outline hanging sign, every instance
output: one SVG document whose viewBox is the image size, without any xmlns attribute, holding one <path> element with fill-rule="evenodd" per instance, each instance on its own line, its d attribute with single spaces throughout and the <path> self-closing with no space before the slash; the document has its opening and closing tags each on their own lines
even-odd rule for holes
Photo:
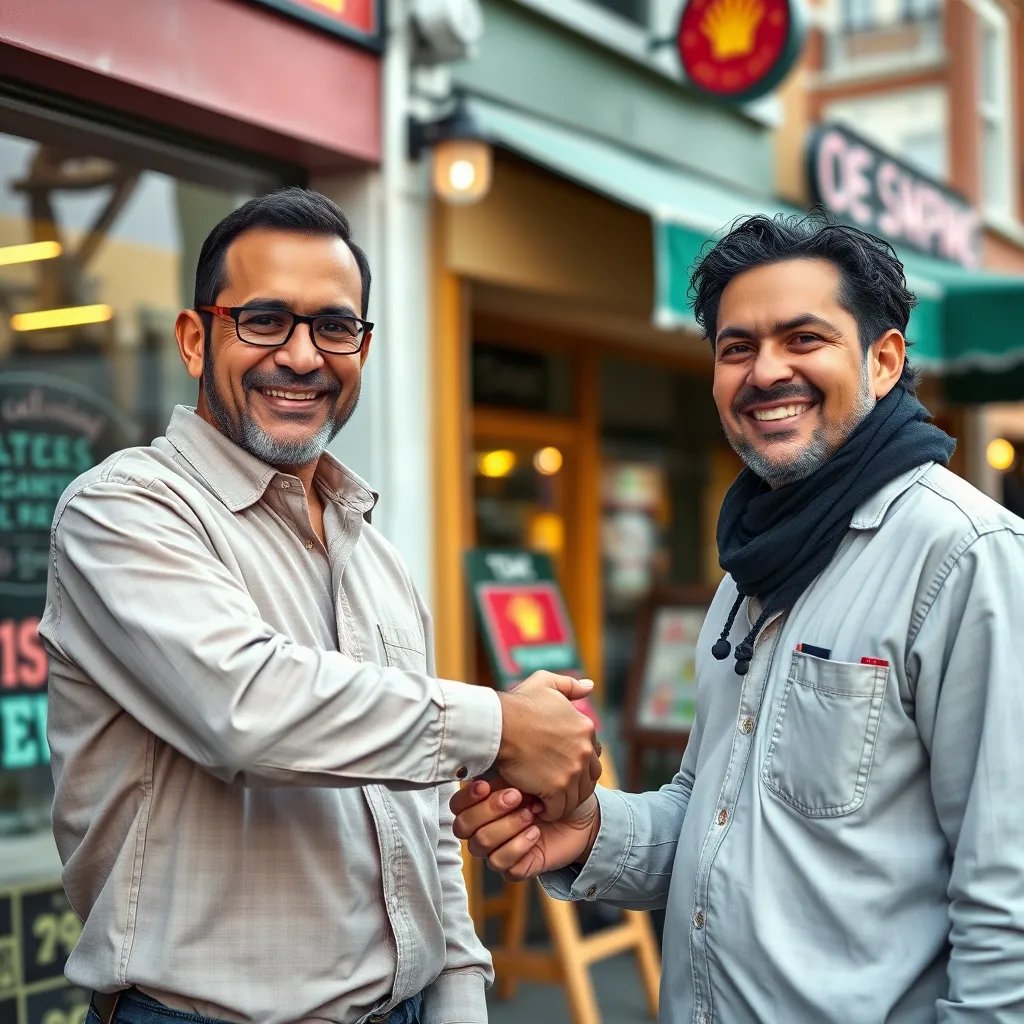
<svg viewBox="0 0 1024 1024">
<path fill-rule="evenodd" d="M 845 127 L 824 125 L 812 134 L 808 148 L 807 165 L 810 190 L 813 199 L 829 208 L 841 219 L 867 231 L 936 258 L 970 267 L 979 266 L 981 257 L 981 219 L 977 210 L 961 195 L 881 150 Z"/>
<path fill-rule="evenodd" d="M 294 18 L 373 49 L 380 49 L 382 33 L 380 22 L 380 0 L 257 0 L 260 2 Z"/>
<path fill-rule="evenodd" d="M 793 66 L 801 50 L 805 34 L 803 20 L 796 6 L 799 0 L 687 0 L 683 7 L 677 34 L 677 45 L 683 68 L 692 87 L 719 99 L 735 102 L 747 101 L 768 93 L 781 83 Z"/>
</svg>

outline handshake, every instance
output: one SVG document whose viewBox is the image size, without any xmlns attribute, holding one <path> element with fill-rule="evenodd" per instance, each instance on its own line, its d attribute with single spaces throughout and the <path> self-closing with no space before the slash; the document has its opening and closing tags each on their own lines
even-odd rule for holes
<svg viewBox="0 0 1024 1024">
<path fill-rule="evenodd" d="M 600 749 L 591 720 L 567 703 L 590 694 L 593 682 L 537 671 L 512 692 L 499 694 L 502 705 L 502 736 L 496 763 L 485 779 L 475 779 L 456 794 L 450 802 L 456 836 L 467 841 L 472 855 L 485 858 L 490 867 L 508 879 L 521 880 L 586 859 L 595 841 L 601 818 L 593 790 L 601 774 Z"/>
</svg>

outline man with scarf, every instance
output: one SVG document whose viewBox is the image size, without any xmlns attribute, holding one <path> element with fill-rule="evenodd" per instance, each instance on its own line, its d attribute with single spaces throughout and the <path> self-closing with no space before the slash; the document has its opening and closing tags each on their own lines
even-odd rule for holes
<svg viewBox="0 0 1024 1024">
<path fill-rule="evenodd" d="M 955 446 L 917 401 L 904 338 L 914 300 L 892 248 L 872 236 L 819 218 L 754 218 L 741 221 L 702 258 L 693 274 L 694 315 L 715 349 L 714 397 L 727 438 L 746 465 L 726 496 L 717 529 L 723 580 L 698 643 L 696 721 L 678 774 L 656 793 L 599 792 L 561 823 L 540 821 L 535 801 L 496 782 L 474 781 L 452 800 L 457 834 L 510 879 L 536 876 L 558 899 L 603 900 L 628 908 L 666 907 L 661 1020 L 667 1024 L 1008 1024 L 1024 1020 L 1024 758 L 1024 523 L 944 468 Z"/>
</svg>

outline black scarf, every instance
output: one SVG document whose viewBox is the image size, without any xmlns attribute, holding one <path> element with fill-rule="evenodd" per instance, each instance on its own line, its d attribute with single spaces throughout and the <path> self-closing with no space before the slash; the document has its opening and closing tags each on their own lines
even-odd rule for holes
<svg viewBox="0 0 1024 1024">
<path fill-rule="evenodd" d="M 760 617 L 736 649 L 736 673 L 746 675 L 757 635 L 769 617 L 777 611 L 788 611 L 807 587 L 832 560 L 858 506 L 894 478 L 928 462 L 948 463 L 956 442 L 931 422 L 926 408 L 900 385 L 878 402 L 835 455 L 808 477 L 773 490 L 747 467 L 739 475 L 727 493 L 718 521 L 717 536 L 721 567 L 735 579 L 739 593 L 721 635 L 711 651 L 721 661 L 732 651 L 728 636 L 744 597 L 759 596 L 763 602 Z"/>
</svg>

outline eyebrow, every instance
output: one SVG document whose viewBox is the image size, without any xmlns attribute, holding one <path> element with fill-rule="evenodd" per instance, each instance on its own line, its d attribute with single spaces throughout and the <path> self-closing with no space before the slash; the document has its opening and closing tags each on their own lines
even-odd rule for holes
<svg viewBox="0 0 1024 1024">
<path fill-rule="evenodd" d="M 819 328 L 822 332 L 836 336 L 839 332 L 835 325 L 825 319 L 810 313 L 804 313 L 784 321 L 777 321 L 764 333 L 771 334 L 783 334 L 798 328 L 810 326 Z M 740 326 L 730 326 L 722 329 L 716 337 L 716 348 L 723 340 L 753 340 L 757 337 L 754 332 Z"/>
<path fill-rule="evenodd" d="M 243 307 L 249 309 L 267 309 L 294 312 L 290 304 L 280 298 L 266 297 L 255 297 L 243 303 Z M 359 315 L 351 306 L 344 304 L 340 305 L 331 305 L 323 306 L 311 313 L 312 316 L 338 316 L 349 317 L 358 319 Z"/>
</svg>

